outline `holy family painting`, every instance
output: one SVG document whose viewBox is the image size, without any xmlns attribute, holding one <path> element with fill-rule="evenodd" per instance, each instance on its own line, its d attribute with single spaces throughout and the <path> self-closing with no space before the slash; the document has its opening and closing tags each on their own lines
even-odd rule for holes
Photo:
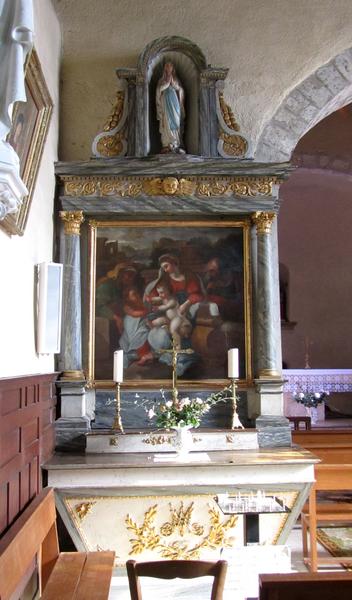
<svg viewBox="0 0 352 600">
<path fill-rule="evenodd" d="M 180 382 L 218 383 L 227 379 L 227 353 L 230 348 L 239 348 L 240 379 L 248 379 L 250 372 L 249 225 L 247 221 L 176 222 L 152 222 L 94 223 L 91 227 L 91 295 L 92 303 L 90 313 L 91 378 L 98 383 L 112 380 L 114 350 L 124 350 L 124 382 L 133 385 L 161 385 L 171 378 L 172 350 L 173 343 L 178 350 L 177 373 Z"/>
</svg>

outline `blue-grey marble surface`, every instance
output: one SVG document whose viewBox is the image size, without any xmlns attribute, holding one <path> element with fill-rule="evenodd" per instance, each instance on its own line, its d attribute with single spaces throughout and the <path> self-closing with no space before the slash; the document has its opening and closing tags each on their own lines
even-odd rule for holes
<svg viewBox="0 0 352 600">
<path fill-rule="evenodd" d="M 139 429 L 144 430 L 148 429 L 155 430 L 156 426 L 154 421 L 149 419 L 146 410 L 147 408 L 151 408 L 154 399 L 160 399 L 160 394 L 159 390 L 152 391 L 150 390 L 127 391 L 121 390 L 121 418 L 124 429 Z M 96 397 L 95 420 L 92 423 L 92 429 L 102 429 L 111 428 L 113 423 L 116 408 L 115 394 L 114 390 L 96 390 Z M 221 402 L 213 407 L 203 418 L 201 423 L 201 427 L 214 428 L 231 428 L 231 401 L 225 403 Z M 238 393 L 239 399 L 237 403 L 237 410 L 242 423 L 246 427 L 255 426 L 248 419 L 246 415 L 246 392 Z M 209 395 L 210 391 L 193 391 L 191 392 L 180 392 L 180 397 L 200 397 L 205 398 Z"/>
<path fill-rule="evenodd" d="M 264 176 L 276 176 L 285 179 L 294 168 L 290 163 L 259 163 L 246 159 L 232 159 L 220 157 L 205 158 L 201 156 L 193 155 L 162 154 L 138 158 L 124 157 L 107 159 L 93 158 L 87 161 L 57 162 L 55 166 L 56 175 L 61 176 L 65 175 L 72 176 L 117 176 L 130 177 L 134 176 L 147 177 L 157 176 L 164 177 L 171 175 L 175 177 L 190 176 L 202 176 L 206 177 L 217 176 L 253 176 L 257 177 Z"/>
</svg>

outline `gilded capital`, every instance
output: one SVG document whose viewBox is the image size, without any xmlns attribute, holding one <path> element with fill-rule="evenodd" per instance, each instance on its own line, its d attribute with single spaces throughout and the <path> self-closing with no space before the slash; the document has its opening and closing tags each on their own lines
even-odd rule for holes
<svg viewBox="0 0 352 600">
<path fill-rule="evenodd" d="M 84 220 L 83 211 L 60 211 L 60 217 L 64 223 L 64 230 L 65 234 L 70 235 L 80 235 L 80 227 Z"/>
<path fill-rule="evenodd" d="M 252 220 L 256 226 L 257 230 L 257 234 L 270 234 L 271 230 L 271 227 L 275 217 L 275 213 L 270 213 L 258 211 L 253 215 Z"/>
</svg>

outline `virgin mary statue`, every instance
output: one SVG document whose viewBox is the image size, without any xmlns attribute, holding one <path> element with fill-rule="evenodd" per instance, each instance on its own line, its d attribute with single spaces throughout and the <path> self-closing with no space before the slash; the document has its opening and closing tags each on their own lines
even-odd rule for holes
<svg viewBox="0 0 352 600">
<path fill-rule="evenodd" d="M 174 66 L 171 62 L 165 63 L 162 77 L 158 81 L 156 92 L 156 98 L 157 118 L 159 122 L 159 129 L 161 136 L 162 148 L 162 152 L 177 152 L 184 153 L 182 135 L 185 115 L 184 102 L 184 91 L 176 74 Z"/>
</svg>

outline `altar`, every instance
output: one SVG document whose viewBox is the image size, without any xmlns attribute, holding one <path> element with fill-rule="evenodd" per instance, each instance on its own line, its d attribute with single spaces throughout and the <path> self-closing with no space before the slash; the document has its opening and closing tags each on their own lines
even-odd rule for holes
<svg viewBox="0 0 352 600">
<path fill-rule="evenodd" d="M 115 550 L 118 565 L 123 566 L 128 558 L 142 560 L 166 558 L 218 558 L 223 549 L 237 548 L 246 544 L 269 545 L 284 544 L 302 508 L 314 478 L 314 460 L 309 452 L 296 448 L 277 450 L 225 451 L 207 452 L 207 460 L 199 460 L 195 451 L 186 464 L 172 461 L 154 462 L 151 453 L 91 454 L 77 456 L 57 455 L 45 465 L 48 476 L 48 484 L 55 487 L 58 509 L 77 548 L 96 550 L 100 548 Z"/>
<path fill-rule="evenodd" d="M 152 41 L 142 52 L 135 69 L 118 68 L 119 87 L 114 108 L 101 132 L 93 139 L 91 160 L 56 164 L 58 187 L 60 259 L 64 266 L 62 349 L 58 360 L 60 416 L 56 422 L 57 454 L 44 466 L 49 484 L 55 488 L 59 512 L 77 548 L 115 549 L 119 566 L 129 558 L 216 558 L 224 550 L 251 544 L 271 546 L 284 543 L 300 512 L 314 480 L 315 456 L 291 444 L 291 429 L 284 415 L 277 235 L 280 184 L 289 176 L 291 165 L 255 163 L 251 156 L 251 142 L 242 134 L 233 110 L 225 101 L 226 68 L 212 67 L 199 47 L 185 38 L 171 36 Z M 164 430 L 153 421 L 160 396 L 166 394 L 165 406 L 201 404 L 229 389 L 223 400 L 202 413 L 201 426 L 192 430 L 192 447 L 187 456 L 175 456 L 170 420 Z M 228 372 L 228 352 L 236 349 L 239 357 L 237 373 Z M 115 351 L 124 357 L 119 378 L 112 369 Z"/>
</svg>

